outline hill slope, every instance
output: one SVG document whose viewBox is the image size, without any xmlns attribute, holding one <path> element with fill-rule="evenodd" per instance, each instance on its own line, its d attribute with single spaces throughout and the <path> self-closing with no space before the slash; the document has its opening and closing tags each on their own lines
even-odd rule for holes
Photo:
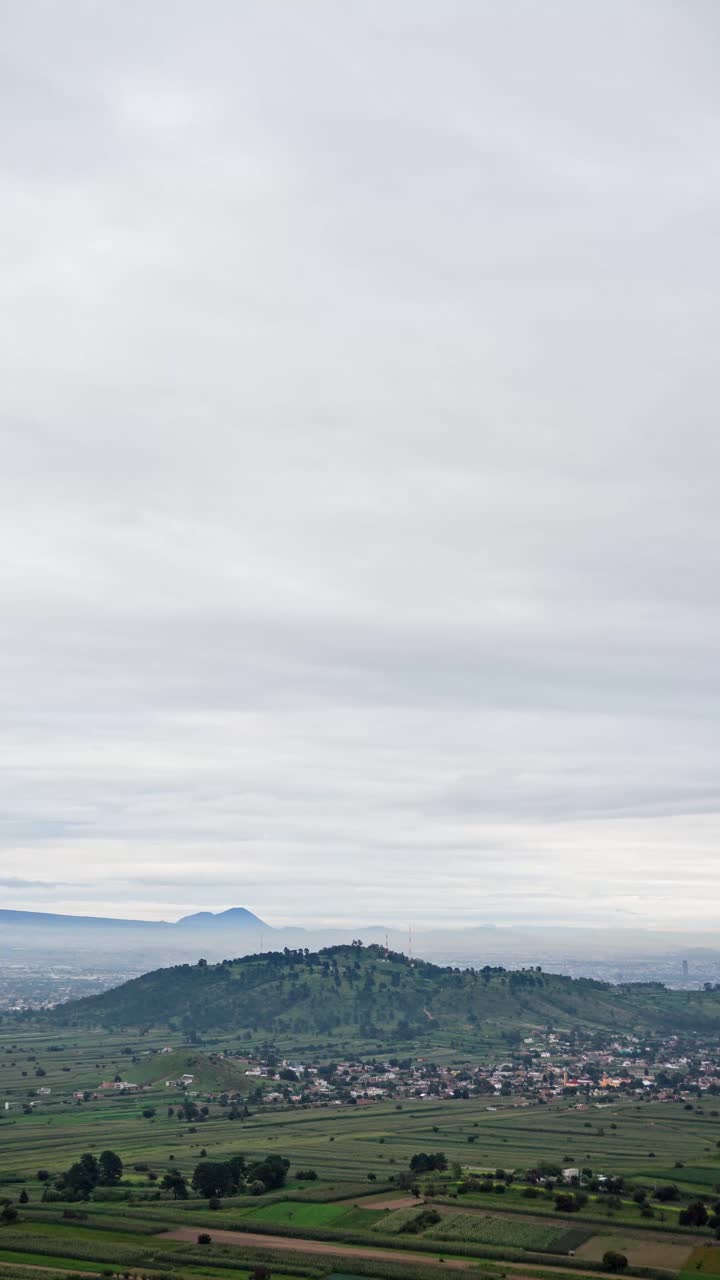
<svg viewBox="0 0 720 1280">
<path fill-rule="evenodd" d="M 141 1059 L 126 1069 L 124 1076 L 128 1081 L 138 1084 L 156 1084 L 168 1079 L 179 1079 L 186 1074 L 193 1077 L 192 1087 L 204 1090 L 217 1091 L 225 1090 L 230 1091 L 248 1090 L 250 1086 L 243 1068 L 217 1055 L 209 1055 L 197 1050 L 177 1049 L 170 1052 L 155 1053 Z"/>
<path fill-rule="evenodd" d="M 183 965 L 154 971 L 101 994 L 56 1007 L 48 1016 L 56 1023 L 108 1027 L 173 1024 L 186 1031 L 223 1030 L 298 1034 L 348 1031 L 392 1041 L 414 1036 L 492 1024 L 508 1030 L 552 1025 L 559 1028 L 576 1026 L 622 1031 L 720 1030 L 720 991 L 672 992 L 657 984 L 619 987 L 588 979 L 574 979 L 533 970 L 511 971 L 487 967 L 478 971 L 443 968 L 373 946 L 336 946 L 314 954 L 301 950 L 254 955 L 216 965 Z"/>
</svg>

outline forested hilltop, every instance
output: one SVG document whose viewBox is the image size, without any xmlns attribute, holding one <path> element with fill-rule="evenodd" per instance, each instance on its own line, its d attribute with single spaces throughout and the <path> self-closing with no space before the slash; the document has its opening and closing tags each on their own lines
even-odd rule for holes
<svg viewBox="0 0 720 1280">
<path fill-rule="evenodd" d="M 186 1032 L 230 1031 L 298 1035 L 347 1031 L 388 1042 L 463 1028 L 464 1032 L 490 1024 L 512 1031 L 541 1026 L 641 1032 L 720 1031 L 720 990 L 671 991 L 658 984 L 615 986 L 597 981 L 543 973 L 538 969 L 511 971 L 489 966 L 474 970 L 441 967 L 374 946 L 357 943 L 312 953 L 302 949 L 253 955 L 212 965 L 201 962 L 157 970 L 103 993 L 56 1007 L 47 1016 L 54 1024 L 116 1028 L 167 1025 Z"/>
</svg>

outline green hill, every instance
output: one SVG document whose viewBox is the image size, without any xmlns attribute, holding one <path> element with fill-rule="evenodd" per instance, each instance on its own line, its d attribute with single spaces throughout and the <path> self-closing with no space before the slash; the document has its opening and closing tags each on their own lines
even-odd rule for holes
<svg viewBox="0 0 720 1280">
<path fill-rule="evenodd" d="M 128 1081 L 138 1084 L 153 1084 L 171 1080 L 179 1080 L 184 1074 L 194 1077 L 190 1087 L 212 1092 L 226 1091 L 235 1093 L 249 1089 L 249 1084 L 243 1068 L 235 1063 L 226 1060 L 221 1056 L 183 1048 L 166 1052 L 157 1053 L 142 1058 L 126 1070 L 125 1077 Z"/>
<path fill-rule="evenodd" d="M 623 1032 L 720 1031 L 720 991 L 669 991 L 659 984 L 617 986 L 588 979 L 573 979 L 536 970 L 507 971 L 501 968 L 457 969 L 436 966 L 373 946 L 336 946 L 314 954 L 300 950 L 253 955 L 215 965 L 182 965 L 155 971 L 104 993 L 56 1007 L 48 1016 L 55 1024 L 122 1027 L 169 1024 L 185 1032 L 216 1030 L 279 1034 L 348 1033 L 391 1042 L 476 1028 L 479 1034 L 489 1024 L 509 1032 L 551 1025 L 558 1029 L 576 1027 Z"/>
</svg>

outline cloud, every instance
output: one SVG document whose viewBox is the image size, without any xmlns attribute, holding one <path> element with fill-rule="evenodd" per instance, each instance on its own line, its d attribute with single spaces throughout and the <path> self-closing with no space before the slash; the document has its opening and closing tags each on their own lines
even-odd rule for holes
<svg viewBox="0 0 720 1280">
<path fill-rule="evenodd" d="M 0 882 L 0 888 L 15 891 L 23 891 L 42 892 L 64 888 L 81 889 L 86 887 L 76 882 L 58 882 L 24 879 L 17 877 L 1 877 Z"/>
<path fill-rule="evenodd" d="M 718 753 L 717 446 L 717 119 L 714 7 L 546 4 L 401 3 L 348 8 L 215 4 L 212 23 L 186 2 L 63 10 L 32 0 L 14 14 L 3 49 L 4 121 L 14 121 L 0 172 L 0 261 L 7 304 L 0 325 L 0 409 L 3 418 L 0 871 L 9 890 L 20 859 L 33 903 L 56 907 L 156 915 L 241 902 L 278 921 L 541 919 L 667 923 L 711 918 L 717 895 Z"/>
</svg>

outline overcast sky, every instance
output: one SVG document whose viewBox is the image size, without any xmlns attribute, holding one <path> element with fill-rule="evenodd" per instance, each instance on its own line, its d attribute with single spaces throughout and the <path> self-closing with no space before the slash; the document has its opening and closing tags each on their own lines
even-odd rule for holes
<svg viewBox="0 0 720 1280">
<path fill-rule="evenodd" d="M 194 908 L 246 905 L 273 923 L 538 922 L 632 925 L 717 924 L 720 895 L 719 564 L 720 6 L 705 0 L 299 0 L 6 0 L 0 7 L 0 272 L 0 684 L 0 899 L 3 906 L 172 918 Z"/>
</svg>

